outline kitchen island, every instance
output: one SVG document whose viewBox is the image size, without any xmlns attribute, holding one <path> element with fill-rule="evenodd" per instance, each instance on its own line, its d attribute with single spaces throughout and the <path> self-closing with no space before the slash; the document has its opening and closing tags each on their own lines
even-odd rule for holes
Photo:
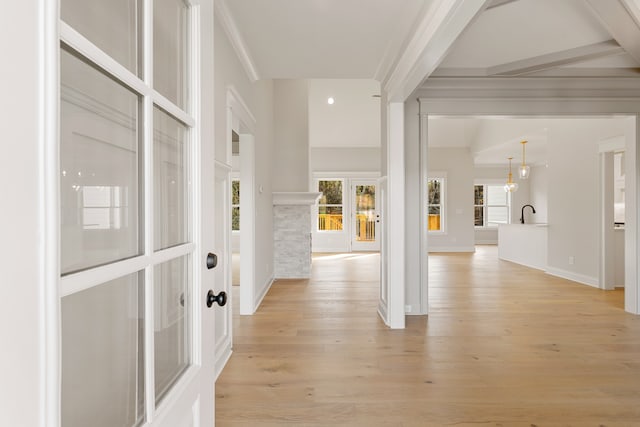
<svg viewBox="0 0 640 427">
<path fill-rule="evenodd" d="M 547 266 L 547 224 L 500 224 L 498 230 L 498 250 L 499 258 L 505 260 L 517 263 L 529 267 L 542 270 L 546 270 Z"/>
</svg>

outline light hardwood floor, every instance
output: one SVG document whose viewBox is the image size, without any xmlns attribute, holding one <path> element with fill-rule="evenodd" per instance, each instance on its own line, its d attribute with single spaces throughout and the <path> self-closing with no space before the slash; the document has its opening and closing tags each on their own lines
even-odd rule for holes
<svg viewBox="0 0 640 427">
<path fill-rule="evenodd" d="M 640 426 L 640 318 L 623 312 L 623 291 L 601 291 L 497 259 L 496 247 L 480 246 L 475 254 L 430 254 L 430 316 L 408 317 L 406 330 L 388 330 L 376 313 L 379 261 L 378 254 L 316 257 L 311 281 L 276 281 L 259 311 L 252 317 L 234 316 L 234 353 L 216 384 L 216 426 L 479 426 Z"/>
</svg>

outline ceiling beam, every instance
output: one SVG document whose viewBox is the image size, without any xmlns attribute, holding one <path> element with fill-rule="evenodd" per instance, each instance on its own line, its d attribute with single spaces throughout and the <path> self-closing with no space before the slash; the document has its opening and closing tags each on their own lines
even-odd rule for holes
<svg viewBox="0 0 640 427">
<path fill-rule="evenodd" d="M 246 44 L 238 29 L 237 25 L 230 12 L 224 0 L 216 0 L 214 3 L 215 14 L 218 18 L 218 20 L 227 36 L 239 60 L 243 66 L 247 75 L 251 82 L 254 82 L 260 79 L 257 69 Z"/>
<path fill-rule="evenodd" d="M 567 65 L 624 53 L 624 49 L 613 40 L 608 41 L 547 54 L 495 66 L 487 68 L 487 74 L 494 76 L 518 76 L 542 71 Z"/>
<path fill-rule="evenodd" d="M 505 5 L 509 3 L 517 1 L 518 0 L 492 0 L 488 6 L 486 7 L 486 11 L 487 10 Z"/>
<path fill-rule="evenodd" d="M 640 64 L 640 28 L 638 24 L 640 17 L 634 16 L 639 12 L 637 7 L 631 2 L 624 0 L 587 0 L 586 3 L 592 12 L 600 21 L 620 46 Z"/>
<path fill-rule="evenodd" d="M 400 102 L 404 101 L 426 80 L 442 61 L 457 38 L 478 14 L 479 15 L 492 0 L 467 1 L 463 0 L 434 0 L 421 19 L 406 46 L 389 72 L 382 82 L 382 87 L 387 93 L 388 101 Z"/>
</svg>

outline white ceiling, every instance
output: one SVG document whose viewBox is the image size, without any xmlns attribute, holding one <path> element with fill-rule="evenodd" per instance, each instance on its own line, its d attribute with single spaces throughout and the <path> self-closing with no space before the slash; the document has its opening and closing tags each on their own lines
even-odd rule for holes
<svg viewBox="0 0 640 427">
<path fill-rule="evenodd" d="M 384 70 L 395 57 L 410 33 L 420 12 L 433 0 L 216 0 L 224 4 L 218 9 L 228 12 L 226 19 L 233 22 L 250 59 L 253 63 L 259 78 L 358 78 L 371 79 Z"/>
<path fill-rule="evenodd" d="M 309 146 L 314 147 L 380 147 L 380 98 L 375 96 L 380 94 L 380 85 L 376 80 L 350 79 L 314 79 L 309 81 L 308 103 L 309 107 Z M 328 97 L 334 98 L 334 104 L 328 104 Z"/>
<path fill-rule="evenodd" d="M 627 8 L 616 0 L 518 0 L 504 1 L 494 0 L 495 7 L 489 7 L 462 33 L 436 71 L 433 76 L 490 76 L 494 75 L 531 76 L 544 75 L 579 76 L 590 75 L 601 76 L 626 74 L 640 76 L 640 31 L 635 13 L 640 17 L 640 8 L 635 12 L 628 9 L 637 8 L 638 0 L 626 0 Z"/>
<path fill-rule="evenodd" d="M 433 0 L 216 0 L 217 11 L 233 44 L 249 70 L 253 70 L 253 78 L 289 78 L 324 79 L 310 84 L 310 128 L 312 146 L 366 146 L 373 143 L 373 137 L 357 125 L 369 121 L 361 115 L 380 100 L 370 98 L 372 80 L 327 80 L 332 79 L 383 79 L 402 53 L 425 11 L 437 3 Z M 514 76 L 539 77 L 625 76 L 640 77 L 640 0 L 492 0 L 460 35 L 430 78 Z M 531 163 L 544 163 L 546 156 L 546 138 L 542 119 L 485 118 L 440 118 L 430 123 L 431 146 L 469 146 L 478 165 L 504 164 L 509 155 L 520 157 L 520 139 L 528 139 L 527 156 Z M 337 99 L 333 109 L 325 103 L 329 92 Z M 373 120 L 379 120 L 379 114 L 369 113 Z"/>
</svg>

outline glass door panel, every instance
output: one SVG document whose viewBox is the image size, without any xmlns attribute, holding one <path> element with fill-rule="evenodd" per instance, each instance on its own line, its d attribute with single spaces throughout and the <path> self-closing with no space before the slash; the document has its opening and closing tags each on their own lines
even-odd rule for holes
<svg viewBox="0 0 640 427">
<path fill-rule="evenodd" d="M 360 242 L 371 242 L 376 240 L 376 230 L 375 226 L 376 222 L 375 185 L 355 185 L 355 210 L 356 220 L 355 239 Z"/>
<path fill-rule="evenodd" d="M 128 427 L 140 425 L 144 419 L 144 379 L 143 358 L 144 354 L 143 277 L 142 273 L 135 273 L 64 297 L 61 304 L 62 322 L 62 426 L 67 427 Z"/>
<path fill-rule="evenodd" d="M 139 2 L 135 0 L 61 0 L 61 19 L 80 33 L 99 48 L 139 77 L 142 73 L 139 64 L 139 50 L 140 19 Z"/>
<path fill-rule="evenodd" d="M 154 326 L 155 368 L 155 382 L 156 404 L 161 400 L 191 363 L 191 350 L 190 342 L 191 330 L 189 308 L 189 299 L 191 282 L 189 256 L 184 256 L 156 266 L 154 270 L 154 296 L 155 318 Z"/>
<path fill-rule="evenodd" d="M 81 270 L 138 255 L 142 252 L 139 199 L 142 192 L 141 177 L 142 154 L 138 129 L 140 101 L 139 96 L 63 48 L 61 52 L 61 135 L 60 139 L 61 243 L 61 268 L 63 274 Z"/>
<path fill-rule="evenodd" d="M 154 111 L 154 199 L 155 231 L 154 238 L 156 250 L 162 249 L 187 242 L 189 238 L 188 216 L 189 166 L 189 155 L 187 137 L 187 127 L 176 119 L 155 106 Z"/>
<path fill-rule="evenodd" d="M 352 184 L 353 216 L 352 245 L 352 250 L 375 251 L 379 250 L 379 240 L 377 235 L 379 220 L 376 191 L 378 186 L 372 179 L 371 181 L 354 181 Z"/>
<path fill-rule="evenodd" d="M 184 110 L 188 104 L 187 78 L 188 72 L 188 5 L 182 0 L 155 0 L 154 5 L 154 53 L 154 88 L 171 101 Z"/>
</svg>

